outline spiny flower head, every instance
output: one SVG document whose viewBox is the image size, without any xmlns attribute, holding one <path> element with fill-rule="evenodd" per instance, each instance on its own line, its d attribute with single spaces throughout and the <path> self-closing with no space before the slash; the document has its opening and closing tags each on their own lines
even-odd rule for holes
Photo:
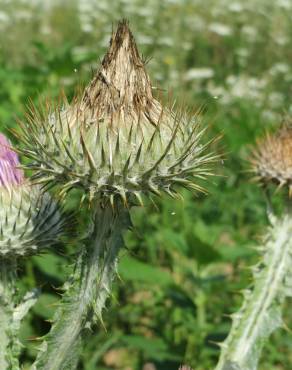
<svg viewBox="0 0 292 370">
<path fill-rule="evenodd" d="M 197 183 L 197 179 L 203 179 L 210 174 L 209 166 L 217 157 L 205 152 L 208 144 L 201 144 L 201 137 L 204 131 L 199 128 L 198 117 L 189 117 L 184 113 L 175 113 L 171 108 L 164 108 L 153 96 L 151 83 L 127 22 L 121 21 L 112 36 L 109 49 L 97 73 L 86 89 L 81 99 L 76 99 L 70 105 L 64 100 L 62 109 L 55 109 L 49 105 L 37 113 L 33 108 L 28 124 L 23 126 L 22 140 L 25 146 L 22 153 L 33 160 L 29 168 L 35 170 L 34 177 L 46 183 L 60 184 L 63 188 L 62 192 L 67 193 L 72 187 L 81 187 L 91 199 L 109 200 L 113 205 L 119 197 L 126 203 L 131 204 L 141 200 L 141 194 L 166 192 L 175 196 L 178 185 L 202 191 L 202 187 Z"/>
<path fill-rule="evenodd" d="M 258 141 L 257 145 L 252 154 L 250 161 L 252 165 L 252 169 L 262 183 L 274 182 L 280 187 L 287 186 L 289 190 L 289 194 L 292 195 L 292 126 L 286 125 L 280 128 L 276 133 L 272 134 L 268 133 L 264 138 Z"/>
<path fill-rule="evenodd" d="M 11 145 L 4 135 L 0 134 L 0 259 L 15 259 L 37 253 L 56 244 L 67 222 L 63 216 L 63 212 L 59 204 L 57 203 L 47 194 L 42 193 L 39 187 L 33 186 L 25 180 L 22 171 L 17 168 L 20 165 L 17 154 L 12 150 Z"/>
</svg>

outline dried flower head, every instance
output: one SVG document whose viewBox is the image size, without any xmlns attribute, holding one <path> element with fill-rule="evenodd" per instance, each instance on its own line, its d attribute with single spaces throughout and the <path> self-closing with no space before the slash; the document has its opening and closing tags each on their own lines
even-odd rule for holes
<svg viewBox="0 0 292 370">
<path fill-rule="evenodd" d="M 265 138 L 258 141 L 257 145 L 253 152 L 250 160 L 253 172 L 257 175 L 257 179 L 263 183 L 274 182 L 280 187 L 287 186 L 289 190 L 289 194 L 292 194 L 292 126 L 283 126 L 279 131 L 273 134 L 266 134 Z"/>
<path fill-rule="evenodd" d="M 47 105 L 40 113 L 33 110 L 28 124 L 23 126 L 22 140 L 26 147 L 22 153 L 33 160 L 31 168 L 35 170 L 35 177 L 47 183 L 61 184 L 65 194 L 73 187 L 82 187 L 91 198 L 109 199 L 112 204 L 121 197 L 124 203 L 141 202 L 141 195 L 147 193 L 159 194 L 163 191 L 175 196 L 177 185 L 202 191 L 202 187 L 197 183 L 197 179 L 203 179 L 210 174 L 209 166 L 217 157 L 206 152 L 207 144 L 201 144 L 201 137 L 204 131 L 199 128 L 198 117 L 189 117 L 183 113 L 175 113 L 172 109 L 164 108 L 153 96 L 151 83 L 127 22 L 121 21 L 112 37 L 109 49 L 101 64 L 100 68 L 80 99 L 75 100 L 70 106 L 64 100 L 62 109 L 57 110 Z"/>
<path fill-rule="evenodd" d="M 22 171 L 17 168 L 20 165 L 17 154 L 12 150 L 11 145 L 4 135 L 0 134 L 0 258 L 5 259 L 16 259 L 20 257 L 38 253 L 43 250 L 51 247 L 57 243 L 67 221 L 63 217 L 63 212 L 59 204 L 53 200 L 48 194 L 43 194 L 38 186 L 33 186 L 27 181 L 25 181 Z"/>
</svg>

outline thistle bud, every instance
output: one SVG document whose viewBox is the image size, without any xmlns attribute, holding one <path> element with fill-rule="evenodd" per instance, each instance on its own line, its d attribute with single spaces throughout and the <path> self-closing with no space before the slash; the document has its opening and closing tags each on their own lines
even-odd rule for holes
<svg viewBox="0 0 292 370">
<path fill-rule="evenodd" d="M 23 172 L 16 167 L 20 165 L 17 154 L 12 150 L 9 141 L 0 133 L 0 258 L 5 259 L 16 259 L 20 257 L 39 253 L 46 248 L 50 247 L 56 243 L 66 223 L 62 217 L 62 211 L 59 204 L 52 200 L 48 194 L 43 194 L 39 187 L 30 185 L 24 178 Z"/>
<path fill-rule="evenodd" d="M 171 108 L 163 108 L 159 101 L 153 96 L 151 82 L 126 21 L 121 21 L 112 36 L 109 49 L 97 73 L 86 89 L 82 97 L 76 100 L 70 105 L 64 101 L 62 109 L 57 111 L 47 106 L 43 111 L 36 113 L 34 108 L 28 125 L 24 126 L 22 140 L 26 147 L 22 153 L 33 160 L 31 168 L 35 170 L 34 177 L 43 181 L 62 185 L 64 194 L 73 187 L 81 187 L 92 197 L 104 200 L 109 198 L 113 205 L 115 200 L 120 198 L 126 203 L 141 202 L 141 195 L 149 193 L 160 195 L 163 191 L 175 196 L 178 186 L 203 191 L 202 187 L 197 183 L 197 179 L 203 179 L 210 174 L 209 165 L 216 157 L 206 151 L 206 145 L 201 144 L 202 131 L 199 127 L 197 117 L 189 117 L 184 113 L 175 113 Z"/>
<path fill-rule="evenodd" d="M 280 187 L 287 186 L 289 190 L 289 194 L 292 195 L 292 126 L 283 126 L 275 134 L 266 134 L 265 138 L 258 141 L 257 145 L 252 154 L 250 161 L 252 165 L 252 169 L 262 183 L 267 183 L 272 182 L 276 184 Z"/>
</svg>

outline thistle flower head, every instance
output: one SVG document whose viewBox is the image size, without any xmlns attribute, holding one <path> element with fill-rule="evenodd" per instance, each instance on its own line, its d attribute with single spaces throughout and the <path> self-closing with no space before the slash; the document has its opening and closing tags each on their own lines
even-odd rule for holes
<svg viewBox="0 0 292 370">
<path fill-rule="evenodd" d="M 23 172 L 16 167 L 19 166 L 19 162 L 17 154 L 11 149 L 11 144 L 4 135 L 0 133 L 0 185 L 5 187 L 20 184 L 23 180 Z"/>
<path fill-rule="evenodd" d="M 62 109 L 47 107 L 42 111 L 31 115 L 29 124 L 23 126 L 22 140 L 26 147 L 22 152 L 32 160 L 31 168 L 35 170 L 34 177 L 48 183 L 61 184 L 64 194 L 73 187 L 82 187 L 91 198 L 109 199 L 112 204 L 120 197 L 126 203 L 141 202 L 141 194 L 166 192 L 172 195 L 176 194 L 177 185 L 202 191 L 202 187 L 197 183 L 197 179 L 205 178 L 210 172 L 208 167 L 216 157 L 206 152 L 206 145 L 201 144 L 202 131 L 199 127 L 196 116 L 189 118 L 185 113 L 175 113 L 171 108 L 164 108 L 153 96 L 151 83 L 127 23 L 122 21 L 112 36 L 109 49 L 97 73 L 86 89 L 81 99 L 74 100 L 70 105 L 64 101 Z"/>
<path fill-rule="evenodd" d="M 16 168 L 19 164 L 18 157 L 16 153 L 12 150 L 11 145 L 4 135 L 0 134 L 0 258 L 5 259 L 12 259 L 37 253 L 56 244 L 66 223 L 60 205 L 54 201 L 48 194 L 43 194 L 38 186 L 33 186 L 27 181 L 25 181 L 22 171 Z"/>
<path fill-rule="evenodd" d="M 289 194 L 292 195 L 292 126 L 283 126 L 275 134 L 266 134 L 265 138 L 258 141 L 257 145 L 252 154 L 250 161 L 252 165 L 252 169 L 262 183 L 274 182 L 280 187 L 287 186 L 289 190 Z"/>
</svg>

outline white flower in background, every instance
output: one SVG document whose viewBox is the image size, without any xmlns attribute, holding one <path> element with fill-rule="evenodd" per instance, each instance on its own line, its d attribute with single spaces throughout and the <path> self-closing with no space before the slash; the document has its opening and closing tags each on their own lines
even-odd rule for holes
<svg viewBox="0 0 292 370">
<path fill-rule="evenodd" d="M 199 15 L 195 15 L 191 17 L 187 20 L 187 25 L 190 30 L 197 31 L 201 31 L 205 30 L 206 26 L 206 21 Z"/>
<path fill-rule="evenodd" d="M 267 82 L 264 78 L 260 79 L 254 77 L 250 77 L 245 75 L 235 76 L 236 75 L 231 75 L 226 78 L 227 89 L 230 93 L 231 97 L 235 98 L 235 99 L 239 98 L 250 99 L 254 101 L 254 106 L 261 106 L 264 98 L 263 94 L 263 90 L 267 84 Z"/>
<path fill-rule="evenodd" d="M 250 77 L 246 77 L 247 79 L 247 84 L 249 88 L 254 89 L 264 89 L 267 85 L 267 80 L 263 78 Z"/>
<path fill-rule="evenodd" d="M 228 36 L 232 35 L 232 31 L 231 27 L 225 24 L 219 23 L 211 23 L 209 26 L 209 30 L 214 33 L 215 33 L 220 36 Z"/>
<path fill-rule="evenodd" d="M 244 36 L 248 41 L 252 41 L 253 42 L 257 40 L 258 36 L 258 30 L 254 27 L 250 25 L 247 24 L 242 27 L 241 31 Z"/>
<path fill-rule="evenodd" d="M 79 45 L 80 46 L 74 46 L 76 47 L 72 48 L 72 55 L 76 57 L 90 53 L 91 50 L 92 49 L 87 46 L 83 46 Z"/>
<path fill-rule="evenodd" d="M 181 45 L 181 47 L 185 50 L 191 50 L 192 46 L 192 43 L 186 41 L 185 43 L 184 41 Z"/>
<path fill-rule="evenodd" d="M 210 68 L 192 68 L 187 71 L 184 78 L 187 81 L 203 79 L 209 79 L 213 77 L 214 75 L 214 70 Z"/>
<path fill-rule="evenodd" d="M 181 4 L 181 0 L 165 0 L 165 2 L 173 5 L 180 5 Z"/>
<path fill-rule="evenodd" d="M 261 113 L 261 118 L 263 122 L 273 122 L 273 123 L 279 120 L 277 119 L 279 118 L 277 113 L 273 111 L 269 110 L 263 110 Z"/>
<path fill-rule="evenodd" d="M 275 64 L 270 68 L 269 73 L 273 76 L 280 74 L 286 74 L 290 72 L 290 66 L 288 64 L 279 62 Z"/>
<path fill-rule="evenodd" d="M 88 1 L 80 0 L 79 0 L 78 5 L 79 14 L 81 30 L 86 33 L 90 33 L 94 31 L 94 27 L 92 23 L 93 15 L 94 14 L 95 14 L 96 9 L 95 5 L 98 5 L 93 2 L 94 1 L 86 0 Z M 98 3 L 99 7 L 101 4 Z"/>
<path fill-rule="evenodd" d="M 90 33 L 94 31 L 94 28 L 93 24 L 90 23 L 90 21 L 86 20 L 86 22 L 83 22 L 81 26 L 83 32 L 88 33 Z"/>
<path fill-rule="evenodd" d="M 86 0 L 79 0 L 78 3 L 80 12 L 89 14 L 94 10 L 95 6 L 94 1 Z M 98 2 L 98 5 L 99 7 L 102 6 L 102 2 Z"/>
<path fill-rule="evenodd" d="M 210 95 L 219 100 L 220 104 L 221 104 L 225 105 L 230 103 L 231 101 L 229 92 L 222 86 L 214 84 L 214 82 L 213 81 L 209 81 L 207 87 L 207 91 L 208 91 Z"/>
<path fill-rule="evenodd" d="M 281 34 L 279 35 L 274 35 L 272 36 L 275 43 L 276 43 L 280 46 L 284 46 L 288 44 L 289 42 L 289 38 L 285 35 Z"/>
<path fill-rule="evenodd" d="M 243 11 L 243 4 L 239 2 L 233 2 L 228 5 L 228 9 L 232 12 L 237 13 L 239 13 Z"/>
<path fill-rule="evenodd" d="M 43 23 L 45 24 L 40 25 L 40 33 L 43 35 L 47 36 L 51 34 L 52 33 L 52 29 L 49 24 Z"/>
<path fill-rule="evenodd" d="M 5 23 L 10 21 L 10 17 L 9 16 L 6 12 L 2 11 L 0 11 L 0 25 L 2 22 Z"/>
<path fill-rule="evenodd" d="M 145 7 L 138 7 L 136 10 L 136 14 L 142 17 L 146 17 L 145 18 L 149 17 L 153 17 L 154 9 L 156 8 L 152 8 L 148 7 L 148 8 L 144 6 Z"/>
<path fill-rule="evenodd" d="M 173 38 L 166 36 L 162 37 L 161 36 L 158 40 L 158 44 L 161 45 L 169 46 L 173 46 L 174 42 Z"/>
<path fill-rule="evenodd" d="M 249 55 L 249 50 L 246 48 L 239 48 L 236 50 L 236 54 L 241 58 L 246 59 Z"/>
<path fill-rule="evenodd" d="M 284 95 L 279 92 L 271 92 L 268 97 L 268 104 L 270 107 L 271 108 L 278 108 L 282 106 L 284 101 Z"/>
<path fill-rule="evenodd" d="M 237 81 L 239 77 L 234 75 L 231 75 L 227 76 L 226 80 L 226 84 L 229 86 L 230 86 L 234 85 Z"/>
<path fill-rule="evenodd" d="M 287 10 L 288 10 L 292 9 L 292 4 L 291 0 L 278 0 L 277 3 L 278 6 L 283 8 Z"/>
<path fill-rule="evenodd" d="M 255 77 L 251 77 L 244 75 L 237 76 L 233 75 L 231 75 L 226 78 L 226 82 L 229 87 L 231 87 L 237 84 L 244 86 L 251 89 L 260 89 L 264 88 L 267 84 L 267 81 L 264 79 L 259 79 Z"/>
<path fill-rule="evenodd" d="M 27 21 L 33 18 L 33 13 L 31 11 L 27 10 L 18 10 L 18 11 L 14 13 L 15 18 L 19 20 L 23 20 Z"/>
<path fill-rule="evenodd" d="M 92 0 L 92 5 L 96 7 L 96 9 L 100 10 L 101 11 L 108 11 L 110 7 L 109 2 L 107 1 L 100 1 Z M 89 1 L 87 0 L 83 0 L 85 3 Z"/>
</svg>

